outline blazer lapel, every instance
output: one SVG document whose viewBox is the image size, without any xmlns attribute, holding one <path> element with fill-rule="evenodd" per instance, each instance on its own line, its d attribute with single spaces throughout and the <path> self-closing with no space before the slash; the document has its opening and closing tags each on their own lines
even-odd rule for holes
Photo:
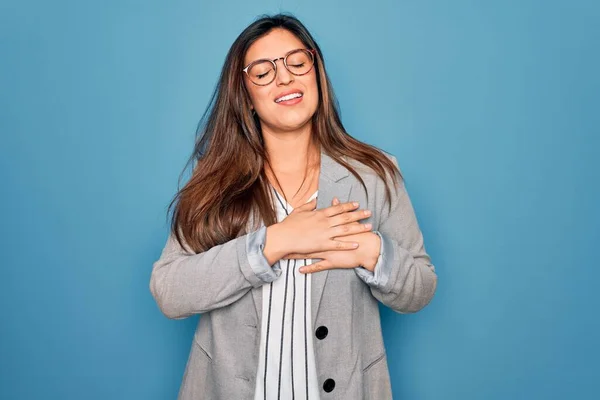
<svg viewBox="0 0 600 400">
<path fill-rule="evenodd" d="M 339 182 L 343 178 L 349 175 L 349 170 L 321 151 L 320 173 L 319 177 L 317 203 L 317 210 L 331 206 L 333 198 L 336 197 L 343 203 L 348 201 L 351 189 L 351 183 Z M 312 323 L 315 323 L 325 284 L 329 270 L 325 270 L 311 275 L 311 305 Z M 260 322 L 262 315 L 262 286 L 251 290 L 257 313 L 257 321 Z M 261 221 L 261 227 L 265 224 Z M 251 220 L 249 226 L 253 225 Z"/>
<path fill-rule="evenodd" d="M 350 194 L 351 184 L 346 182 L 338 182 L 349 174 L 348 170 L 323 152 L 321 154 L 321 162 L 317 203 L 317 209 L 322 209 L 331 206 L 333 198 L 337 197 L 341 203 L 347 202 Z M 325 284 L 329 270 L 313 273 L 311 279 L 311 312 L 313 326 L 315 323 Z"/>
</svg>

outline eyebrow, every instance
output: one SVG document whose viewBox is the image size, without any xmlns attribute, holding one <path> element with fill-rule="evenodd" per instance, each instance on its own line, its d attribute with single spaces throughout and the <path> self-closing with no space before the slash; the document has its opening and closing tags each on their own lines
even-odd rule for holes
<svg viewBox="0 0 600 400">
<path fill-rule="evenodd" d="M 305 49 L 305 47 L 297 47 L 299 48 L 294 48 L 285 52 L 283 56 L 273 58 L 269 57 L 266 57 L 258 58 L 249 62 L 244 65 L 247 66 L 257 61 L 265 60 L 274 61 L 284 58 L 285 56 L 293 51 L 301 49 Z"/>
</svg>

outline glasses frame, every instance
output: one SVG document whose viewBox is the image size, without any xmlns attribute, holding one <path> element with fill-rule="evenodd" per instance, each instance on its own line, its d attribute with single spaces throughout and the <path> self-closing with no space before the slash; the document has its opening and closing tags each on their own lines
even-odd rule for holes
<svg viewBox="0 0 600 400">
<path fill-rule="evenodd" d="M 253 84 L 259 86 L 265 86 L 271 84 L 275 80 L 278 71 L 276 61 L 282 59 L 284 65 L 288 72 L 296 76 L 301 76 L 309 73 L 313 68 L 315 64 L 316 49 L 306 49 L 298 48 L 290 51 L 283 56 L 278 58 L 272 59 L 265 58 L 256 60 L 249 64 L 242 70 Z M 300 74 L 295 73 L 291 71 L 288 67 L 287 62 L 287 57 L 291 54 L 299 51 L 308 51 L 311 55 L 312 64 L 309 70 L 304 73 Z M 267 83 L 259 84 L 253 81 L 250 77 L 248 70 L 253 66 L 261 62 L 265 62 L 266 61 L 270 62 L 273 66 L 275 72 L 272 80 Z"/>
</svg>

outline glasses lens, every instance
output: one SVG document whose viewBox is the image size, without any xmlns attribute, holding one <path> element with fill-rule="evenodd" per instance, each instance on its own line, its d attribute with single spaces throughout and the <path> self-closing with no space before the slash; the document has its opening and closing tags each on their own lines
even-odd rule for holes
<svg viewBox="0 0 600 400">
<path fill-rule="evenodd" d="M 298 50 L 291 53 L 287 56 L 287 66 L 289 71 L 294 74 L 298 75 L 302 75 L 307 73 L 311 68 L 313 64 L 313 59 L 312 54 L 307 50 Z"/>
<path fill-rule="evenodd" d="M 269 83 L 273 80 L 275 75 L 275 71 L 271 62 L 267 61 L 262 61 L 256 64 L 255 64 L 248 70 L 248 74 L 250 78 L 255 84 L 260 85 L 265 85 Z"/>
</svg>

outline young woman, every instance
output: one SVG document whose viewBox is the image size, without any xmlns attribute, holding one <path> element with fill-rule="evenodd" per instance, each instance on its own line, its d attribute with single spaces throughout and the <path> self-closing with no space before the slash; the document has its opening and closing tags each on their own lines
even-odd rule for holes
<svg viewBox="0 0 600 400">
<path fill-rule="evenodd" d="M 292 16 L 280 14 L 257 19 L 237 37 L 227 56 L 192 158 L 197 161 L 191 178 L 173 200 L 172 230 L 163 252 L 153 266 L 150 289 L 161 311 L 174 320 L 201 313 L 179 394 L 179 399 L 392 399 L 391 386 L 380 323 L 378 301 L 400 313 L 413 313 L 425 307 L 435 294 L 437 279 L 395 158 L 350 136 L 342 126 L 321 50 L 303 24 Z"/>
</svg>

